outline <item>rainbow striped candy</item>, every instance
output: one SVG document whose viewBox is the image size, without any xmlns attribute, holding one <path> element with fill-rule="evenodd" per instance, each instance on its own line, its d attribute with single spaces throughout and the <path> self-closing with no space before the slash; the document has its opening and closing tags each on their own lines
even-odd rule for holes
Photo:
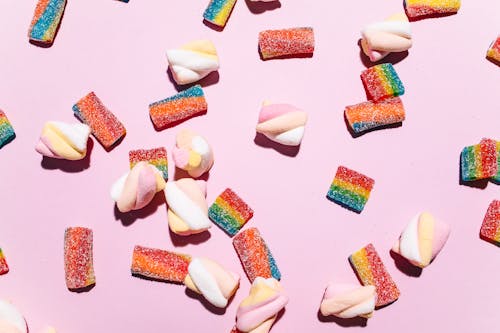
<svg viewBox="0 0 500 333">
<path fill-rule="evenodd" d="M 129 156 L 130 168 L 131 170 L 138 162 L 145 161 L 155 166 L 162 174 L 164 179 L 167 180 L 168 178 L 168 164 L 167 151 L 164 147 L 160 147 L 147 150 L 145 149 L 133 150 L 129 152 Z"/>
<path fill-rule="evenodd" d="M 492 177 L 492 180 L 495 182 L 499 182 L 500 184 L 500 141 L 498 141 L 496 142 L 497 152 L 497 171 L 496 175 Z"/>
<path fill-rule="evenodd" d="M 480 143 L 481 144 L 465 147 L 461 153 L 461 176 L 463 181 L 473 181 L 493 177 L 497 177 L 498 168 L 497 143 L 495 140 L 483 138 Z"/>
<path fill-rule="evenodd" d="M 230 15 L 237 0 L 211 0 L 203 15 L 205 20 L 214 24 L 220 27 L 224 27 L 225 26 Z"/>
<path fill-rule="evenodd" d="M 9 268 L 5 257 L 1 248 L 0 249 L 0 275 L 1 275 L 5 274 L 9 272 Z"/>
<path fill-rule="evenodd" d="M 370 100 L 378 101 L 390 97 L 395 97 L 403 95 L 405 91 L 404 87 L 392 64 L 388 63 L 381 64 L 371 67 L 362 72 L 361 77 L 362 80 Z"/>
<path fill-rule="evenodd" d="M 493 200 L 490 204 L 487 211 L 485 216 L 480 230 L 480 234 L 481 238 L 496 244 L 500 246 L 500 200 Z"/>
<path fill-rule="evenodd" d="M 219 195 L 209 209 L 208 214 L 209 218 L 231 236 L 234 236 L 253 216 L 253 210 L 233 191 L 228 187 L 223 193 Z"/>
<path fill-rule="evenodd" d="M 52 44 L 63 14 L 66 4 L 66 0 L 39 0 L 36 7 L 29 31 L 29 39 L 32 41 L 39 42 L 45 44 Z"/>
<path fill-rule="evenodd" d="M 404 3 L 407 14 L 409 18 L 413 18 L 422 16 L 435 15 L 441 15 L 457 13 L 460 8 L 461 4 L 461 0 L 405 0 Z"/>
<path fill-rule="evenodd" d="M 16 136 L 13 128 L 7 117 L 4 112 L 0 109 L 0 148 L 1 148 L 13 140 Z"/>
<path fill-rule="evenodd" d="M 498 36 L 496 40 L 492 42 L 487 52 L 487 58 L 497 62 L 500 62 L 500 36 Z"/>
<path fill-rule="evenodd" d="M 391 98 L 388 98 L 378 102 L 367 101 L 356 105 L 348 106 L 345 109 L 345 117 L 353 132 L 357 134 L 380 127 L 403 122 L 405 119 L 405 110 L 402 102 L 399 97 L 395 97 Z"/>
<path fill-rule="evenodd" d="M 374 180 L 362 174 L 343 166 L 339 166 L 334 179 L 327 194 L 327 198 L 339 204 L 344 207 L 352 210 L 358 213 L 362 211 L 369 197 L 374 184 Z"/>
<path fill-rule="evenodd" d="M 142 276 L 158 280 L 169 282 L 183 283 L 188 273 L 188 267 L 191 260 L 191 256 L 158 249 L 149 248 L 141 246 L 135 246 L 133 253 L 131 268 L 131 271 L 134 276 Z"/>
</svg>

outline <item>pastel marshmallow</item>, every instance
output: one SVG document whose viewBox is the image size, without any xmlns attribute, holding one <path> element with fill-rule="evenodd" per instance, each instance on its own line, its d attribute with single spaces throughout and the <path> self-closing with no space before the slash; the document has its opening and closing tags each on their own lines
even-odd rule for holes
<svg viewBox="0 0 500 333">
<path fill-rule="evenodd" d="M 351 318 L 358 317 L 370 318 L 372 315 L 375 308 L 377 294 L 374 286 L 362 286 L 350 284 L 333 283 L 329 283 L 326 289 L 321 303 L 320 310 L 323 316 L 333 316 L 341 318 Z"/>
<path fill-rule="evenodd" d="M 301 144 L 307 121 L 307 113 L 289 104 L 274 104 L 264 103 L 260 112 L 256 131 L 264 135 L 271 140 L 284 145 L 293 146 L 297 146 Z"/>
<path fill-rule="evenodd" d="M 5 333 L 28 333 L 28 330 L 26 322 L 23 316 L 16 307 L 9 302 L 5 300 L 0 300 L 0 332 Z"/>
<path fill-rule="evenodd" d="M 91 130 L 89 126 L 85 124 L 72 124 L 56 121 L 48 121 L 44 126 L 39 140 L 35 148 L 36 151 L 42 155 L 52 158 L 71 160 L 81 160 L 86 156 L 87 150 L 87 144 Z"/>
<path fill-rule="evenodd" d="M 175 165 L 179 168 L 188 172 L 191 177 L 198 178 L 210 170 L 214 162 L 214 156 L 212 148 L 206 139 L 202 136 L 188 129 L 183 129 L 177 134 L 176 141 L 176 145 L 172 152 Z"/>
</svg>

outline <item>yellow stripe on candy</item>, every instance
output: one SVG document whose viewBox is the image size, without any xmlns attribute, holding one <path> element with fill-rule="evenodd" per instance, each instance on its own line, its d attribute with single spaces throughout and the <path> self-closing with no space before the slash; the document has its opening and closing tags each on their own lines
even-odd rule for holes
<svg viewBox="0 0 500 333">
<path fill-rule="evenodd" d="M 351 256 L 351 260 L 355 268 L 358 275 L 362 281 L 364 285 L 374 285 L 374 279 L 368 259 L 366 250 L 363 248 Z"/>
<path fill-rule="evenodd" d="M 241 225 L 245 223 L 245 221 L 237 210 L 236 210 L 227 202 L 221 198 L 217 197 L 215 202 L 222 210 L 226 211 L 237 221 L 239 225 Z"/>
<path fill-rule="evenodd" d="M 334 185 L 352 192 L 357 195 L 364 197 L 362 198 L 366 198 L 369 196 L 370 192 L 364 188 L 345 181 L 341 179 L 335 178 L 333 182 L 333 186 Z"/>
<path fill-rule="evenodd" d="M 377 73 L 377 76 L 380 82 L 383 87 L 384 91 L 389 95 L 393 95 L 394 94 L 394 90 L 393 90 L 388 78 L 385 73 L 382 66 L 376 66 L 378 67 L 374 67 Z"/>
</svg>

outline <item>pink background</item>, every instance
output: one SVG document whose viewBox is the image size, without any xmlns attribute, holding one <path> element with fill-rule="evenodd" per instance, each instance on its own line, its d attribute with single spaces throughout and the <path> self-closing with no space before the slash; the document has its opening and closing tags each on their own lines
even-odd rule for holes
<svg viewBox="0 0 500 333">
<path fill-rule="evenodd" d="M 279 9 L 252 14 L 244 0 L 239 0 L 225 30 L 219 33 L 203 25 L 201 17 L 208 0 L 184 1 L 132 1 L 128 4 L 109 0 L 69 1 L 56 42 L 48 50 L 30 45 L 26 36 L 36 1 L 0 1 L 2 45 L 0 60 L 0 104 L 15 127 L 17 138 L 0 151 L 1 206 L 0 241 L 12 271 L 0 279 L 0 297 L 13 300 L 26 317 L 33 333 L 50 323 L 61 332 L 230 332 L 239 302 L 248 294 L 249 284 L 231 244 L 231 239 L 214 225 L 208 237 L 177 238 L 169 234 L 165 205 L 159 196 L 149 208 L 129 215 L 117 215 L 109 195 L 110 186 L 128 167 L 128 150 L 165 145 L 170 153 L 179 127 L 189 127 L 205 135 L 213 146 L 217 158 L 208 182 L 208 203 L 227 187 L 233 187 L 256 211 L 248 226 L 258 226 L 277 260 L 290 301 L 272 332 L 329 332 L 353 325 L 349 331 L 394 332 L 484 332 L 498 329 L 498 300 L 500 296 L 500 249 L 479 239 L 479 229 L 488 204 L 499 195 L 499 187 L 490 183 L 485 189 L 459 185 L 459 153 L 464 146 L 478 143 L 482 137 L 499 138 L 500 68 L 484 59 L 488 46 L 499 32 L 500 1 L 465 1 L 458 15 L 412 22 L 414 48 L 395 66 L 408 92 L 403 97 L 408 117 L 402 127 L 372 132 L 354 140 L 348 132 L 342 115 L 345 106 L 366 100 L 359 74 L 364 68 L 357 44 L 360 28 L 402 9 L 402 1 L 284 1 Z M 210 257 L 242 275 L 241 287 L 226 311 L 210 311 L 198 299 L 187 296 L 183 286 L 147 281 L 130 276 L 131 249 L 137 244 Z M 218 83 L 216 74 L 204 81 L 209 112 L 166 131 L 155 132 L 148 115 L 147 104 L 172 95 L 177 91 L 167 76 L 165 50 L 202 37 L 214 41 L 221 59 Z M 347 259 L 350 254 L 372 241 L 403 294 L 397 302 L 377 312 L 364 329 L 357 320 L 337 323 L 319 320 L 317 310 L 328 280 L 358 283 Z M 129 131 L 124 141 L 108 154 L 95 139 L 89 160 L 75 163 L 45 160 L 33 150 L 45 120 L 75 121 L 70 106 L 92 89 L 121 120 Z M 453 227 L 450 239 L 437 259 L 419 277 L 409 276 L 397 268 L 388 250 L 413 214 L 426 209 Z M 292 158 L 260 138 L 254 143 L 257 114 L 263 99 L 291 103 L 309 112 L 309 121 L 300 151 Z M 63 233 L 67 226 L 87 226 L 94 230 L 94 259 L 97 284 L 89 293 L 72 293 L 65 288 L 63 264 Z M 317 47 L 312 59 L 261 61 L 257 51 L 257 35 L 262 29 L 314 26 Z M 353 168 L 377 180 L 365 210 L 359 216 L 324 198 L 339 164 Z M 173 162 L 169 173 L 174 177 Z"/>
</svg>

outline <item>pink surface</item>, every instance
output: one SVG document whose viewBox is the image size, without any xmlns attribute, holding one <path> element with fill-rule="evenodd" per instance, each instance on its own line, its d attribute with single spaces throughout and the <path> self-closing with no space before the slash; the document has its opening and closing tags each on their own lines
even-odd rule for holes
<svg viewBox="0 0 500 333">
<path fill-rule="evenodd" d="M 283 0 L 281 8 L 259 14 L 252 13 L 243 0 L 238 1 L 224 32 L 213 31 L 202 23 L 202 13 L 209 1 L 138 1 L 89 0 L 68 2 L 60 30 L 51 49 L 39 48 L 28 43 L 27 32 L 36 1 L 0 1 L 0 21 L 3 27 L 0 63 L 0 105 L 17 131 L 17 139 L 0 150 L 1 204 L 0 243 L 12 270 L 0 279 L 0 297 L 13 300 L 26 317 L 33 333 L 50 323 L 63 332 L 230 332 L 238 305 L 250 288 L 229 237 L 215 225 L 207 237 L 178 238 L 169 234 L 165 204 L 158 198 L 145 210 L 127 215 L 117 214 L 108 191 L 114 180 L 128 170 L 128 150 L 166 145 L 170 155 L 179 126 L 189 126 L 207 138 L 213 147 L 216 160 L 208 181 L 209 204 L 226 186 L 235 189 L 256 212 L 248 227 L 258 227 L 277 260 L 290 301 L 272 333 L 343 331 L 339 324 L 318 319 L 318 308 L 327 282 L 357 283 L 347 259 L 350 254 L 372 241 L 402 293 L 398 302 L 376 312 L 365 328 L 354 322 L 340 323 L 353 326 L 349 332 L 491 332 L 498 329 L 498 300 L 500 296 L 500 249 L 479 239 L 479 229 L 489 203 L 499 197 L 499 187 L 491 183 L 484 189 L 459 185 L 459 157 L 461 149 L 486 137 L 499 138 L 500 68 L 485 59 L 486 49 L 499 32 L 500 1 L 464 1 L 458 15 L 412 22 L 414 46 L 406 59 L 394 65 L 408 92 L 402 97 L 408 116 L 402 127 L 373 132 L 354 139 L 347 130 L 343 117 L 344 106 L 365 101 L 365 93 L 359 75 L 364 68 L 357 44 L 361 28 L 402 9 L 402 1 L 314 1 Z M 181 286 L 142 280 L 130 275 L 131 255 L 136 244 L 209 257 L 244 277 L 235 298 L 225 311 L 210 311 Z M 167 74 L 166 50 L 199 38 L 211 38 L 222 60 L 218 82 L 204 88 L 209 106 L 207 114 L 157 133 L 148 116 L 148 104 L 177 93 Z M 95 140 L 88 159 L 81 163 L 43 159 L 34 149 L 45 120 L 75 121 L 71 106 L 92 89 L 128 128 L 124 141 L 109 153 Z M 425 209 L 452 226 L 451 238 L 433 263 L 418 278 L 399 271 L 388 251 L 414 214 Z M 260 136 L 254 142 L 256 122 L 263 99 L 293 104 L 309 113 L 305 137 L 297 155 L 293 149 L 282 155 Z M 64 228 L 83 225 L 94 230 L 94 256 L 97 285 L 87 293 L 68 292 L 64 282 L 63 247 Z M 260 30 L 312 25 L 317 38 L 314 58 L 261 61 L 256 47 Z M 324 198 L 340 163 L 376 179 L 376 185 L 362 214 L 355 214 Z M 168 173 L 174 175 L 173 162 Z"/>
</svg>

